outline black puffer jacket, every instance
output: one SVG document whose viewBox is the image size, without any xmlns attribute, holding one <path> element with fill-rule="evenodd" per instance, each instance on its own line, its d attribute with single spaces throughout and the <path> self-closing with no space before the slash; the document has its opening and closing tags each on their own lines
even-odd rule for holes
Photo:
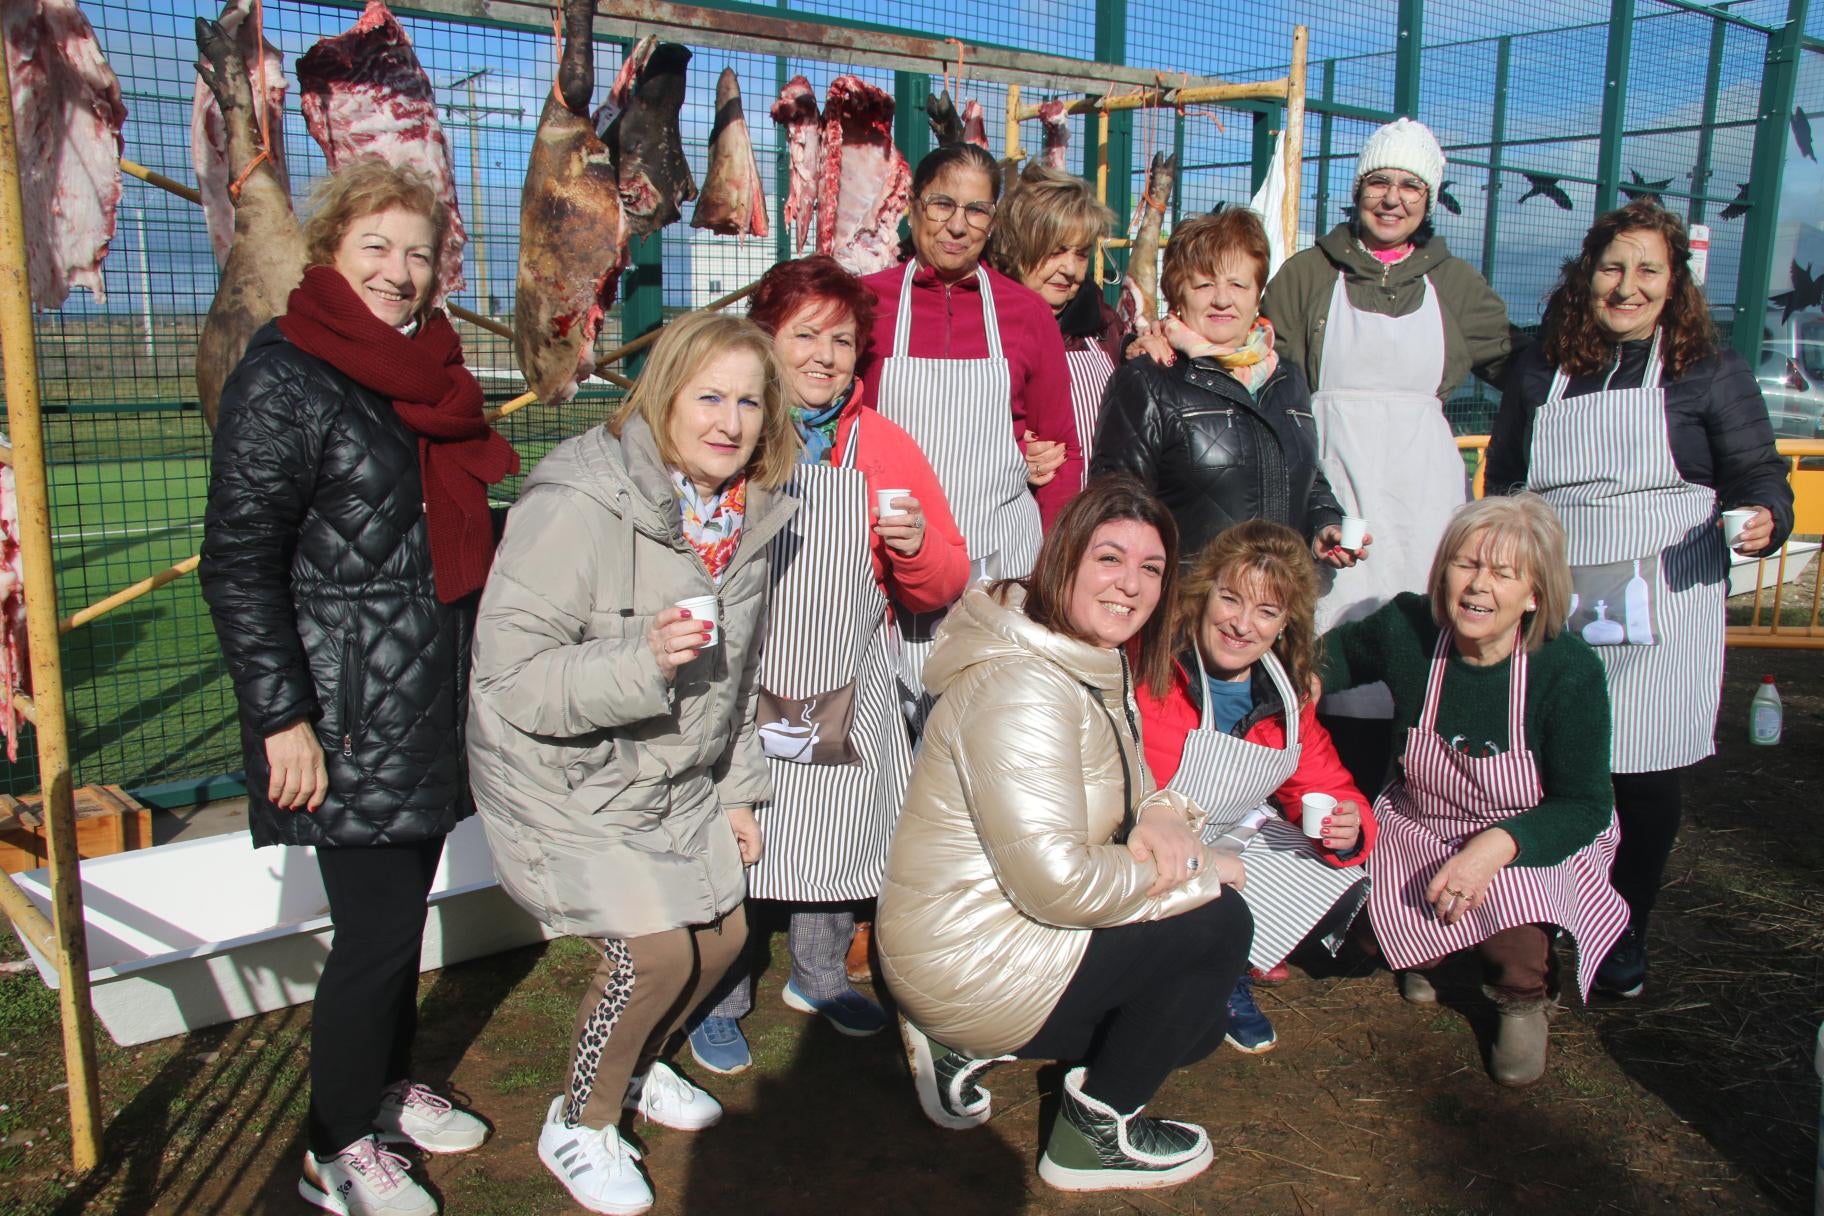
<svg viewBox="0 0 1824 1216">
<path fill-rule="evenodd" d="M 224 387 L 214 445 L 200 579 L 234 683 L 238 702 L 254 843 L 354 846 L 415 841 L 447 833 L 474 809 L 468 791 L 464 730 L 473 599 L 453 607 L 436 599 L 423 508 L 417 441 L 387 400 L 289 343 L 271 323 L 258 332 Z M 325 757 L 331 792 L 315 814 L 281 810 L 269 802 L 265 736 L 306 717 L 314 723 Z"/>
<path fill-rule="evenodd" d="M 1127 472 L 1137 476 L 1167 504 L 1180 528 L 1180 557 L 1188 563 L 1209 540 L 1234 523 L 1258 518 L 1284 524 L 1309 539 L 1321 528 L 1338 522 L 1343 512 L 1319 466 L 1317 439 L 1307 386 L 1300 368 L 1284 358 L 1256 397 L 1212 360 L 1179 358 L 1167 368 L 1142 355 L 1117 367 L 1105 391 L 1090 473 Z"/>
<path fill-rule="evenodd" d="M 1775 527 L 1768 553 L 1780 547 L 1793 529 L 1793 497 L 1785 461 L 1778 456 L 1766 406 L 1753 372 L 1737 352 L 1725 349 L 1697 361 L 1675 380 L 1664 380 L 1668 440 L 1678 472 L 1688 482 L 1716 489 L 1719 510 L 1742 506 L 1765 506 L 1771 511 Z M 1537 344 L 1512 365 L 1487 452 L 1486 493 L 1508 493 L 1525 487 L 1529 470 L 1534 416 L 1549 394 L 1554 372 Z M 1638 388 L 1644 377 L 1651 339 L 1619 343 L 1619 362 L 1611 378 L 1607 372 L 1572 379 L 1566 388 L 1566 397 L 1582 396 L 1609 387 L 1616 390 Z"/>
</svg>

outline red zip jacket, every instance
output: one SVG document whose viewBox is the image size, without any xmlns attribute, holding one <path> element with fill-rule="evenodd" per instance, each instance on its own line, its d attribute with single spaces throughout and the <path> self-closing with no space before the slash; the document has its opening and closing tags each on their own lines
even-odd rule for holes
<svg viewBox="0 0 1824 1216">
<path fill-rule="evenodd" d="M 1040 439 L 1065 443 L 1065 462 L 1051 481 L 1034 492 L 1046 528 L 1082 484 L 1083 461 L 1072 412 L 1068 367 L 1059 326 L 1042 298 L 1012 279 L 984 266 L 993 295 L 1003 352 L 1009 364 L 1011 383 L 1011 428 L 1017 444 L 1028 428 Z M 921 266 L 913 271 L 911 349 L 903 352 L 892 349 L 903 273 L 908 273 L 902 265 L 862 278 L 877 299 L 870 345 L 858 370 L 865 378 L 863 405 L 873 408 L 881 360 L 892 355 L 932 358 L 985 359 L 988 351 L 978 280 L 971 276 L 948 288 L 939 283 L 934 272 Z"/>
<path fill-rule="evenodd" d="M 1318 721 L 1315 706 L 1307 702 L 1300 709 L 1301 754 L 1297 770 L 1273 795 L 1285 818 L 1296 825 L 1301 821 L 1301 797 L 1308 793 L 1326 793 L 1341 801 L 1354 800 L 1362 809 L 1361 836 L 1355 851 L 1344 858 L 1319 845 L 1320 856 L 1337 868 L 1362 865 L 1373 848 L 1378 831 L 1371 801 L 1359 791 L 1339 757 L 1327 731 Z M 1201 706 L 1190 694 L 1190 678 L 1183 664 L 1176 664 L 1172 687 L 1163 700 L 1153 698 L 1144 687 L 1136 689 L 1145 755 L 1156 782 L 1163 787 L 1179 768 L 1186 735 L 1201 724 Z M 1287 743 L 1283 708 L 1256 721 L 1244 734 L 1245 741 L 1281 750 Z"/>
</svg>

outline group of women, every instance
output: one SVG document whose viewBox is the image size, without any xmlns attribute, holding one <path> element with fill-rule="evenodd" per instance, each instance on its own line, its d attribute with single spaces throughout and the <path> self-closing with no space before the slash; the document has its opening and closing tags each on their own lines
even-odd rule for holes
<svg viewBox="0 0 1824 1216">
<path fill-rule="evenodd" d="M 447 214 L 422 180 L 372 162 L 339 172 L 321 189 L 304 283 L 227 383 L 217 435 L 201 577 L 238 693 L 256 842 L 315 846 L 336 932 L 313 1017 L 311 1128 L 299 1192 L 332 1212 L 435 1212 L 392 1142 L 452 1153 L 480 1145 L 489 1127 L 413 1077 L 413 995 L 425 900 L 448 831 L 478 808 L 503 888 L 553 930 L 589 939 L 600 959 L 578 1009 L 569 1072 L 536 1138 L 540 1160 L 586 1209 L 634 1214 L 654 1201 L 622 1112 L 688 1131 L 711 1125 L 722 1108 L 670 1061 L 679 1037 L 711 1072 L 747 1068 L 748 897 L 779 901 L 788 917 L 786 1004 L 853 1036 L 893 1021 L 844 974 L 858 909 L 876 900 L 878 968 L 897 1007 L 918 1103 L 939 1126 L 968 1129 L 989 1118 L 988 1069 L 1016 1057 L 1069 1063 L 1039 1173 L 1065 1190 L 1173 1185 L 1209 1166 L 1208 1134 L 1145 1109 L 1167 1075 L 1220 1046 L 1267 1051 L 1275 1034 L 1250 994 L 1303 941 L 1336 948 L 1361 908 L 1408 1001 L 1436 1001 L 1435 966 L 1473 949 L 1500 1015 L 1490 1070 L 1505 1085 L 1542 1076 L 1557 964 L 1549 926 L 1570 935 L 1578 990 L 1642 991 L 1647 919 L 1678 824 L 1680 770 L 1711 751 L 1722 654 L 1723 507 L 1756 509 L 1736 549 L 1766 553 L 1791 530 L 1791 496 L 1752 374 L 1715 339 L 1679 221 L 1646 202 L 1601 217 L 1550 298 L 1541 342 L 1517 356 L 1502 301 L 1429 228 L 1444 161 L 1428 130 L 1405 119 L 1375 133 L 1358 164 L 1353 217 L 1271 274 L 1264 230 L 1245 210 L 1179 224 L 1164 254 L 1162 325 L 1126 336 L 1087 271 L 1112 218 L 1078 178 L 1031 167 L 1003 200 L 999 166 L 972 145 L 940 147 L 915 172 L 905 265 L 859 280 L 818 256 L 775 266 L 742 317 L 693 314 L 669 323 L 618 414 L 543 458 L 500 528 L 486 489 L 516 470 L 435 298 Z M 1489 498 L 1471 504 L 1441 404 L 1471 371 L 1507 386 L 1488 455 Z"/>
</svg>

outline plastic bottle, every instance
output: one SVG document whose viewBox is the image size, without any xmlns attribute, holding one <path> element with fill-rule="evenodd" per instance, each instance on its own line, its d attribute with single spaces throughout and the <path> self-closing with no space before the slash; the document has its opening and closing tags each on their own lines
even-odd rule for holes
<svg viewBox="0 0 1824 1216">
<path fill-rule="evenodd" d="M 1770 746 L 1778 744 L 1781 738 L 1783 719 L 1781 699 L 1773 675 L 1767 674 L 1751 700 L 1749 731 L 1750 742 L 1755 745 Z"/>
</svg>

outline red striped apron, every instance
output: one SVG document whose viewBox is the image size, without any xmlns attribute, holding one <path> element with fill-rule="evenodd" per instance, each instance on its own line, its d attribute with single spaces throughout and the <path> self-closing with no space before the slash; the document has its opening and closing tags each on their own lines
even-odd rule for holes
<svg viewBox="0 0 1824 1216">
<path fill-rule="evenodd" d="M 1492 881 L 1485 902 L 1448 927 L 1439 920 L 1424 893 L 1435 872 L 1474 834 L 1537 805 L 1543 796 L 1536 763 L 1526 745 L 1524 729 L 1527 665 L 1524 644 L 1517 644 L 1511 662 L 1507 753 L 1481 759 L 1462 754 L 1434 730 L 1452 635 L 1445 630 L 1436 642 L 1420 721 L 1409 731 L 1402 759 L 1403 777 L 1391 783 L 1375 804 L 1381 833 L 1367 864 L 1371 878 L 1368 914 L 1388 964 L 1400 971 L 1425 966 L 1512 927 L 1537 923 L 1562 926 L 1575 945 L 1575 972 L 1580 993 L 1585 1000 L 1596 968 L 1627 923 L 1628 908 L 1608 880 L 1619 834 L 1614 816 L 1598 838 L 1554 867 L 1504 867 Z"/>
</svg>

